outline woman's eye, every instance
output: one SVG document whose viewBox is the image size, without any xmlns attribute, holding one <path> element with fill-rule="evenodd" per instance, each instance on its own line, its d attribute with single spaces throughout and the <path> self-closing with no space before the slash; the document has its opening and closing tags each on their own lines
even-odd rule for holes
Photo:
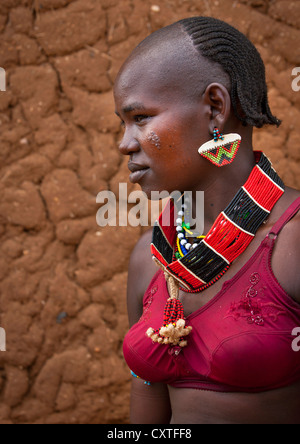
<svg viewBox="0 0 300 444">
<path fill-rule="evenodd" d="M 148 119 L 150 117 L 146 115 L 136 115 L 134 118 L 135 122 L 137 123 L 141 123 Z"/>
</svg>

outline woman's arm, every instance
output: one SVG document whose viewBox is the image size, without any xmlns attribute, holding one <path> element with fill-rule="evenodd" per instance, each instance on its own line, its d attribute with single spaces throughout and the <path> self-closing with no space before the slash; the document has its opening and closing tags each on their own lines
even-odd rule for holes
<svg viewBox="0 0 300 444">
<path fill-rule="evenodd" d="M 150 249 L 152 235 L 152 231 L 147 231 L 141 238 L 134 249 L 131 256 L 129 267 L 127 292 L 128 312 L 130 327 L 134 325 L 141 317 L 143 310 L 143 297 L 154 275 L 158 270 L 152 260 Z M 171 411 L 170 400 L 167 386 L 163 384 L 159 384 L 145 385 L 143 380 L 132 377 L 131 401 L 130 418 L 132 424 L 169 424 L 171 419 Z"/>
<path fill-rule="evenodd" d="M 130 419 L 132 424 L 169 424 L 171 419 L 172 413 L 171 411 L 170 400 L 167 386 L 163 384 L 152 384 L 151 386 L 145 385 L 143 381 L 139 379 L 133 378 L 131 393 L 131 400 Z"/>
</svg>

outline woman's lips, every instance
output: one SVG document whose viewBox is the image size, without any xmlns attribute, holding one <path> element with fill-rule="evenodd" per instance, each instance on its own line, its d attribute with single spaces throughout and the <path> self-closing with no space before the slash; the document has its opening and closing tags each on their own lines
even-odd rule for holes
<svg viewBox="0 0 300 444">
<path fill-rule="evenodd" d="M 148 166 L 147 168 L 146 166 L 145 168 L 138 170 L 132 172 L 129 177 L 130 181 L 130 182 L 134 183 L 138 183 L 144 176 L 149 170 Z"/>
</svg>

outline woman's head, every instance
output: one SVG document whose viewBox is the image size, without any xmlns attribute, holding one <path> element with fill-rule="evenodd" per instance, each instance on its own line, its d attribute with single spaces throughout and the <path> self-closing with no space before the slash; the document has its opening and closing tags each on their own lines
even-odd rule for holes
<svg viewBox="0 0 300 444">
<path fill-rule="evenodd" d="M 272 116 L 268 105 L 264 66 L 259 54 L 250 42 L 238 31 L 223 22 L 211 18 L 198 17 L 183 20 L 152 34 L 138 45 L 122 67 L 115 84 L 115 97 L 117 113 L 125 125 L 125 132 L 120 147 L 122 154 L 130 156 L 130 169 L 136 169 L 135 164 L 149 168 L 142 177 L 132 176 L 132 181 L 138 181 L 149 197 L 151 191 L 196 190 L 202 180 L 206 182 L 212 175 L 212 166 L 198 154 L 198 148 L 212 137 L 214 127 L 218 127 L 221 132 L 239 132 L 244 140 L 244 146 L 251 146 L 252 127 L 266 124 L 279 124 L 276 118 Z"/>
</svg>

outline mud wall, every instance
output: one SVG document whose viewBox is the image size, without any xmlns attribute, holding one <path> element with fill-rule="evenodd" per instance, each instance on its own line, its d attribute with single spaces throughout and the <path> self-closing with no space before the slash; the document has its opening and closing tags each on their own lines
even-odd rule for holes
<svg viewBox="0 0 300 444">
<path fill-rule="evenodd" d="M 233 1 L 228 0 L 0 0 L 0 64 L 7 72 L 7 91 L 0 93 L 0 324 L 7 332 L 7 351 L 0 353 L 0 423 L 117 423 L 128 421 L 130 376 L 122 357 L 122 340 L 128 327 L 125 302 L 128 259 L 131 251 L 141 234 L 141 228 L 99 228 L 96 223 L 96 196 L 100 191 L 109 189 L 118 194 L 118 183 L 128 181 L 126 162 L 119 155 L 117 145 L 120 135 L 120 125 L 114 114 L 112 87 L 116 73 L 130 51 L 150 32 L 182 18 L 197 15 L 211 15 L 229 22 L 248 35 L 260 50 L 266 64 L 271 104 L 275 114 L 284 121 L 281 129 L 262 130 L 255 135 L 256 146 L 269 154 L 288 185 L 300 188 L 299 112 L 300 94 L 292 89 L 292 70 L 300 62 L 300 2 L 285 0 Z M 133 187 L 128 183 L 128 193 Z"/>
</svg>

